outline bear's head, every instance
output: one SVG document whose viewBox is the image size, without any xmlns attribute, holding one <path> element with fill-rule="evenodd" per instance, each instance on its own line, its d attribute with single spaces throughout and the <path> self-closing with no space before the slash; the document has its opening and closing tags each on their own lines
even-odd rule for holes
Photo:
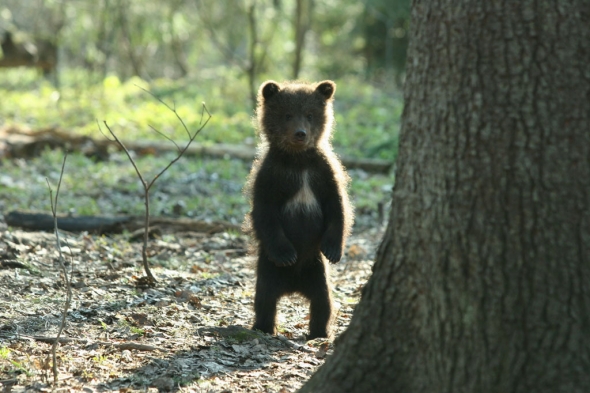
<svg viewBox="0 0 590 393">
<path fill-rule="evenodd" d="M 333 122 L 333 113 L 332 102 L 337 85 L 332 81 L 328 80 L 312 84 L 296 82 L 290 82 L 278 83 L 274 81 L 267 81 L 261 85 L 258 96 L 257 118 L 259 130 L 270 146 L 291 153 L 301 152 L 316 147 L 329 140 Z"/>
</svg>

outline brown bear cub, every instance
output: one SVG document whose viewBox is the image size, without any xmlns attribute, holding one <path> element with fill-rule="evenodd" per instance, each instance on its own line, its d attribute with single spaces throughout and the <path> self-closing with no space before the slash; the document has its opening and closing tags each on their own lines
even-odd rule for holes
<svg viewBox="0 0 590 393">
<path fill-rule="evenodd" d="M 353 221 L 353 214 L 347 193 L 348 177 L 330 145 L 330 136 L 334 120 L 332 103 L 336 85 L 331 80 L 313 84 L 266 81 L 259 90 L 257 113 L 258 129 L 262 141 L 246 189 L 251 199 L 251 211 L 245 219 L 245 229 L 255 238 L 258 250 L 254 329 L 274 335 L 277 304 L 282 296 L 292 293 L 300 293 L 310 301 L 310 328 L 308 339 L 330 336 L 333 311 L 328 261 L 335 263 L 341 260 L 345 242 Z"/>
</svg>

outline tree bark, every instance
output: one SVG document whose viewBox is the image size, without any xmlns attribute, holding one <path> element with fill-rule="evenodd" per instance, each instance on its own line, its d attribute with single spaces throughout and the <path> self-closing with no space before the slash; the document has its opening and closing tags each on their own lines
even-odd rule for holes
<svg viewBox="0 0 590 393">
<path fill-rule="evenodd" d="M 590 3 L 585 0 L 457 1 L 415 0 L 412 5 L 411 38 L 397 173 L 389 225 L 377 256 L 374 271 L 347 331 L 337 342 L 335 352 L 300 392 L 564 392 L 590 392 L 590 90 Z"/>
<path fill-rule="evenodd" d="M 303 54 L 305 43 L 305 37 L 310 28 L 312 15 L 313 0 L 296 0 L 295 5 L 294 20 L 293 24 L 294 32 L 294 43 L 295 43 L 292 74 L 292 79 L 297 81 L 302 66 L 303 58 Z"/>
<path fill-rule="evenodd" d="M 171 37 L 170 42 L 170 48 L 181 77 L 188 75 L 189 69 L 187 62 L 183 41 L 187 41 L 182 39 L 176 31 L 174 24 L 174 18 L 177 13 L 183 11 L 180 11 L 185 1 L 181 0 L 176 2 L 172 2 L 170 5 L 170 12 L 168 16 L 169 33 Z"/>
<path fill-rule="evenodd" d="M 256 14 L 256 2 L 255 0 L 247 7 L 248 27 L 250 38 L 249 47 L 248 51 L 249 55 L 248 64 L 246 70 L 248 81 L 250 100 L 253 108 L 256 108 L 256 101 L 257 94 L 256 79 L 258 68 L 258 63 L 256 54 L 256 50 L 258 43 L 258 20 Z"/>
<path fill-rule="evenodd" d="M 126 47 L 128 56 L 131 64 L 134 76 L 142 77 L 143 65 L 142 56 L 136 53 L 136 48 L 134 44 L 127 13 L 129 7 L 129 3 L 124 0 L 120 0 L 119 5 L 119 22 L 123 36 L 123 41 Z"/>
</svg>

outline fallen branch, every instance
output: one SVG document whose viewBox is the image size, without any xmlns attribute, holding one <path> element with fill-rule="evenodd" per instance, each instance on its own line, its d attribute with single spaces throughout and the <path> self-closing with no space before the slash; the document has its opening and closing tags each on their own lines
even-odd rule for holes
<svg viewBox="0 0 590 393">
<path fill-rule="evenodd" d="M 25 264 L 12 260 L 7 260 L 3 261 L 0 261 L 0 269 L 10 269 L 8 268 L 30 269 Z"/>
<path fill-rule="evenodd" d="M 116 344 L 104 342 L 99 342 L 100 345 L 106 345 L 110 344 L 114 347 L 120 350 L 128 350 L 151 351 L 165 351 L 162 349 L 154 346 L 143 344 L 136 343 L 132 342 L 122 343 Z"/>
<path fill-rule="evenodd" d="M 60 148 L 72 151 L 79 151 L 88 156 L 93 156 L 106 160 L 110 149 L 122 150 L 119 145 L 112 141 L 106 140 L 96 140 L 86 136 L 80 136 L 53 128 L 43 129 L 34 131 L 30 130 L 23 130 L 13 127 L 0 129 L 0 157 L 19 158 L 25 158 L 35 156 L 47 148 Z M 218 158 L 229 157 L 251 162 L 256 156 L 256 149 L 250 146 L 225 144 L 203 145 L 194 142 L 186 150 L 184 154 L 191 156 L 204 156 Z M 393 165 L 391 161 L 378 159 L 345 157 L 340 157 L 343 164 L 347 169 L 359 169 L 371 173 L 388 173 Z M 129 151 L 133 151 L 139 155 L 159 155 L 177 151 L 176 146 L 150 141 L 122 141 Z"/>
<path fill-rule="evenodd" d="M 28 339 L 53 344 L 57 341 L 61 344 L 80 343 L 87 345 L 95 345 L 95 344 L 108 347 L 112 347 L 121 350 L 157 351 L 167 352 L 166 350 L 155 346 L 137 343 L 135 342 L 128 342 L 118 343 L 99 341 L 89 341 L 91 340 L 63 337 L 59 338 L 43 336 L 33 336 L 19 335 L 20 338 Z"/>
<path fill-rule="evenodd" d="M 121 233 L 125 231 L 132 232 L 145 227 L 145 217 L 141 216 L 57 216 L 57 225 L 60 230 L 71 232 L 81 232 L 85 231 L 96 234 L 104 234 Z M 151 227 L 158 227 L 164 232 L 195 232 L 212 234 L 232 230 L 239 230 L 240 226 L 223 221 L 207 222 L 190 218 L 152 217 L 150 221 Z M 38 231 L 53 231 L 53 217 L 49 214 L 19 211 L 11 211 L 5 215 L 5 221 L 8 226 Z"/>
</svg>

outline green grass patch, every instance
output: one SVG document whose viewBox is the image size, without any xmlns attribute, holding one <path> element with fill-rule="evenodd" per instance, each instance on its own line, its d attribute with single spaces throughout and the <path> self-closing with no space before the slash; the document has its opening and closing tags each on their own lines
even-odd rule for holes
<svg viewBox="0 0 590 393">
<path fill-rule="evenodd" d="M 183 203 L 183 214 L 197 218 L 211 218 L 227 220 L 244 214 L 247 206 L 242 190 L 249 166 L 242 161 L 229 159 L 208 160 L 186 157 L 179 161 L 158 179 L 150 191 L 150 209 L 152 215 L 171 215 L 175 204 Z M 60 213 L 74 213 L 80 215 L 105 214 L 109 215 L 128 214 L 140 215 L 144 213 L 143 188 L 133 168 L 124 155 L 116 153 L 110 161 L 95 162 L 79 154 L 69 154 L 61 187 L 58 209 Z M 49 196 L 46 179 L 50 182 L 55 191 L 64 154 L 60 151 L 47 150 L 38 157 L 27 160 L 8 160 L 0 161 L 4 172 L 0 176 L 0 210 L 7 211 L 18 209 L 50 211 Z M 135 161 L 146 179 L 150 179 L 174 157 L 170 155 L 138 157 Z"/>
<path fill-rule="evenodd" d="M 244 184 L 250 167 L 250 163 L 232 159 L 204 159 L 192 157 L 184 157 L 159 178 L 150 191 L 150 211 L 152 216 L 173 216 L 175 204 L 183 205 L 180 215 L 207 220 L 225 220 L 239 225 L 250 207 L 243 193 Z M 68 155 L 57 208 L 60 214 L 93 215 L 144 215 L 143 189 L 132 166 L 122 153 L 114 154 L 109 161 L 95 162 L 78 153 Z M 26 160 L 1 160 L 2 172 L 0 176 L 0 211 L 7 213 L 13 210 L 31 210 L 50 213 L 49 194 L 46 179 L 56 188 L 63 158 L 63 152 L 46 150 L 40 156 Z M 358 214 L 376 211 L 379 203 L 388 203 L 393 182 L 392 175 L 371 175 L 358 171 L 351 171 L 351 199 Z M 137 164 L 146 178 L 150 178 L 169 162 L 172 156 L 152 157 L 137 157 Z M 124 254 L 129 247 L 128 241 L 123 241 L 109 246 L 115 255 Z"/>
<path fill-rule="evenodd" d="M 83 70 L 69 69 L 61 74 L 61 84 L 59 92 L 48 82 L 36 76 L 35 71 L 30 69 L 8 69 L 0 74 L 0 90 L 3 100 L 0 110 L 0 118 L 6 124 L 37 128 L 57 126 L 69 131 L 98 138 L 104 137 L 98 129 L 97 122 L 107 121 L 110 127 L 123 139 L 161 139 L 149 126 L 155 128 L 178 141 L 186 140 L 186 133 L 175 114 L 142 89 L 148 90 L 171 106 L 175 108 L 189 129 L 194 132 L 201 127 L 203 101 L 213 116 L 208 124 L 196 140 L 201 143 L 254 143 L 255 135 L 252 119 L 253 112 L 245 83 L 234 83 L 235 75 L 229 70 L 221 68 L 213 72 L 203 73 L 199 78 L 175 80 L 161 79 L 148 82 L 135 78 L 123 81 L 114 76 L 109 76 L 102 81 L 92 81 Z M 335 148 L 339 153 L 359 157 L 376 157 L 393 160 L 396 156 L 399 121 L 403 107 L 401 93 L 397 91 L 386 91 L 353 77 L 335 81 L 338 85 L 335 102 L 337 129 L 333 140 Z"/>
<path fill-rule="evenodd" d="M 10 354 L 10 350 L 9 348 L 2 346 L 4 347 L 0 347 L 0 359 L 2 360 L 6 360 L 9 358 Z"/>
<path fill-rule="evenodd" d="M 35 128 L 57 126 L 68 131 L 103 139 L 96 122 L 104 119 L 122 139 L 156 139 L 164 143 L 170 143 L 151 130 L 150 125 L 180 142 L 186 140 L 186 133 L 173 113 L 141 88 L 147 89 L 177 109 L 190 130 L 199 129 L 201 122 L 201 104 L 204 100 L 214 117 L 195 141 L 210 144 L 218 142 L 254 144 L 256 140 L 252 123 L 252 112 L 245 84 L 231 82 L 234 75 L 221 69 L 197 79 L 142 81 L 134 77 L 124 82 L 113 76 L 94 82 L 82 71 L 70 70 L 62 74 L 59 92 L 30 69 L 8 69 L 0 74 L 0 93 L 4 100 L 0 108 L 0 125 L 14 125 Z M 150 192 L 151 215 L 175 215 L 181 205 L 180 215 L 206 220 L 226 220 L 239 225 L 249 208 L 242 191 L 251 163 L 233 159 L 206 159 L 195 157 L 183 157 L 157 180 Z M 338 82 L 335 105 L 337 123 L 333 143 L 336 151 L 343 155 L 394 160 L 397 153 L 399 121 L 403 107 L 400 92 L 385 91 L 352 77 Z M 61 214 L 92 215 L 144 214 L 143 188 L 125 154 L 114 153 L 108 161 L 96 161 L 74 152 L 68 156 L 60 196 L 58 210 Z M 50 207 L 47 179 L 55 191 L 60 173 L 64 152 L 47 150 L 33 159 L 0 160 L 0 211 L 6 212 L 17 209 L 50 212 Z M 368 175 L 360 171 L 351 171 L 351 197 L 358 212 L 374 211 L 380 203 L 387 202 L 393 182 L 392 175 Z M 170 162 L 174 154 L 136 157 L 137 166 L 148 181 Z"/>
</svg>

